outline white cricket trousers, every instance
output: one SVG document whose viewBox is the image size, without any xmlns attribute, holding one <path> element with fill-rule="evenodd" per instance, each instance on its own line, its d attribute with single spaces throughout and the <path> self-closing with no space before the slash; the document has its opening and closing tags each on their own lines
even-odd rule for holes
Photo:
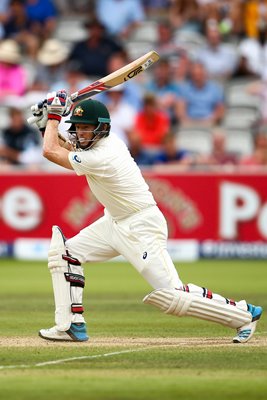
<svg viewBox="0 0 267 400">
<path fill-rule="evenodd" d="M 124 256 L 154 289 L 159 288 L 179 288 L 183 285 L 180 279 L 170 256 L 167 251 L 167 239 L 168 233 L 166 221 L 163 215 L 157 206 L 151 206 L 141 211 L 137 212 L 122 220 L 116 221 L 106 212 L 104 216 L 89 226 L 82 230 L 76 236 L 66 241 L 66 247 L 72 256 L 77 258 L 81 263 L 90 262 L 99 262 L 108 260 L 119 255 Z"/>
</svg>

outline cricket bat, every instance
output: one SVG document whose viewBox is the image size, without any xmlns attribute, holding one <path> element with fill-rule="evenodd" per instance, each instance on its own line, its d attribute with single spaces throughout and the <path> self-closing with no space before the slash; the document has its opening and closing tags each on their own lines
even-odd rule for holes
<svg viewBox="0 0 267 400">
<path fill-rule="evenodd" d="M 135 77 L 139 74 L 147 69 L 159 59 L 159 55 L 156 51 L 152 50 L 135 60 L 114 72 L 92 83 L 88 86 L 70 95 L 70 98 L 73 103 L 89 98 L 98 94 L 106 91 L 131 79 Z M 36 117 L 31 117 L 26 121 L 30 124 L 34 124 Z M 44 102 L 40 102 L 40 110 L 43 106 Z"/>
</svg>

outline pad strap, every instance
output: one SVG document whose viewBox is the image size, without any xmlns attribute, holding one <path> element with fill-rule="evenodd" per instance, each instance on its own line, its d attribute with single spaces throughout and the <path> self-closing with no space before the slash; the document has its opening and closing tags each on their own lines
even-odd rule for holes
<svg viewBox="0 0 267 400">
<path fill-rule="evenodd" d="M 66 254 L 64 254 L 62 255 L 62 259 L 68 262 L 68 264 L 70 264 L 74 265 L 79 266 L 81 265 L 80 261 L 76 258 L 71 256 L 68 251 L 69 250 L 66 250 Z"/>
<path fill-rule="evenodd" d="M 72 303 L 71 308 L 72 313 L 77 314 L 83 314 L 84 310 L 83 305 L 79 303 L 79 304 Z"/>
<path fill-rule="evenodd" d="M 64 274 L 67 282 L 70 282 L 70 285 L 74 287 L 79 287 L 84 288 L 85 284 L 85 277 L 82 275 L 72 273 L 68 272 L 65 272 Z"/>
</svg>

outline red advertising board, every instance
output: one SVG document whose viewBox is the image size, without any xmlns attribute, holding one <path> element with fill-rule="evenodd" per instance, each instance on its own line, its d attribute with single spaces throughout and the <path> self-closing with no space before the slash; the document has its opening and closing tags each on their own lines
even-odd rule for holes
<svg viewBox="0 0 267 400">
<path fill-rule="evenodd" d="M 157 173 L 149 171 L 144 173 L 145 177 L 158 204 L 167 218 L 170 238 L 194 239 L 203 240 L 209 239 L 214 240 L 256 241 L 267 242 L 267 173 L 205 173 L 195 172 L 175 174 L 167 173 Z M 49 238 L 51 234 L 51 227 L 55 224 L 60 226 L 67 237 L 73 236 L 81 229 L 95 220 L 102 215 L 103 211 L 102 207 L 96 200 L 89 189 L 85 177 L 79 177 L 72 173 L 21 173 L 9 173 L 0 175 L 0 240 L 11 241 L 19 237 L 32 238 Z"/>
</svg>

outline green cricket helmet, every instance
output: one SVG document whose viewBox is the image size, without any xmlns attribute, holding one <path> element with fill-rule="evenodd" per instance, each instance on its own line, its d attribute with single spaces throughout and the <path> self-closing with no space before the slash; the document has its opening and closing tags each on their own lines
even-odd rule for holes
<svg viewBox="0 0 267 400">
<path fill-rule="evenodd" d="M 71 118 L 65 122 L 72 124 L 69 130 L 70 135 L 70 139 L 72 143 L 76 148 L 84 150 L 88 150 L 92 146 L 95 141 L 101 137 L 105 137 L 109 135 L 110 129 L 110 121 L 111 123 L 110 115 L 108 110 L 104 104 L 100 102 L 95 100 L 88 99 L 80 102 L 76 104 L 72 112 Z M 89 141 L 88 146 L 85 146 L 77 136 L 76 131 L 76 124 L 89 124 L 97 126 L 93 131 L 89 131 L 94 133 L 93 138 Z"/>
</svg>

